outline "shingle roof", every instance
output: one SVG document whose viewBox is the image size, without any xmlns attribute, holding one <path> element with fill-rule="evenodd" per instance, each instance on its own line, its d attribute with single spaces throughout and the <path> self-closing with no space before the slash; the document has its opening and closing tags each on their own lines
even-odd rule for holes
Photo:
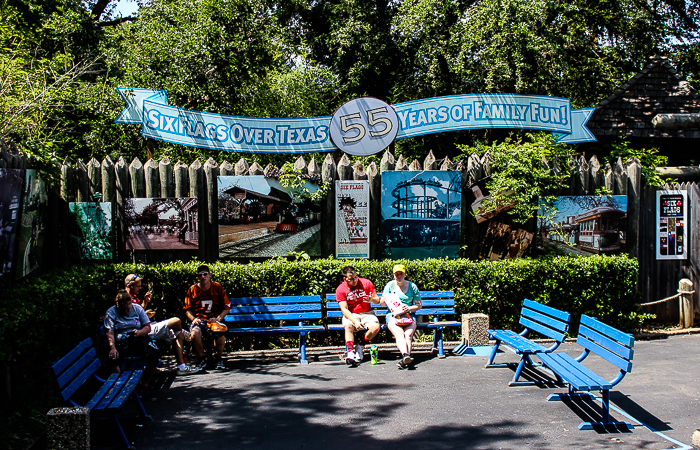
<svg viewBox="0 0 700 450">
<path fill-rule="evenodd" d="M 700 94 L 676 72 L 675 68 L 664 57 L 652 57 L 646 66 L 612 94 L 597 105 L 587 126 L 595 136 L 619 136 L 661 138 L 700 138 L 700 129 L 676 130 L 655 130 L 652 124 L 653 117 L 657 114 L 692 113 L 700 113 Z"/>
</svg>

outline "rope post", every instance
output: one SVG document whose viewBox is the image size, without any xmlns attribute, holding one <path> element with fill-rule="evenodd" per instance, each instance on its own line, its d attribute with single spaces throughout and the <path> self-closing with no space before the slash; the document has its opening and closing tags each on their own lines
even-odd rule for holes
<svg viewBox="0 0 700 450">
<path fill-rule="evenodd" d="M 679 300 L 680 322 L 679 324 L 681 328 L 691 328 L 693 325 L 694 314 L 693 307 L 693 296 L 694 292 L 693 287 L 693 283 L 690 279 L 684 278 L 679 281 L 679 287 L 678 292 L 680 295 Z"/>
</svg>

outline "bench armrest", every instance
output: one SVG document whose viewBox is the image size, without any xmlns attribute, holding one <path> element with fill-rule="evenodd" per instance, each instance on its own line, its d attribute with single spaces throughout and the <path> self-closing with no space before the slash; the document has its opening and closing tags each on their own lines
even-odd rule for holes
<svg viewBox="0 0 700 450">
<path fill-rule="evenodd" d="M 590 350 L 585 348 L 584 348 L 583 352 L 577 357 L 574 359 L 578 362 L 582 362 L 590 353 Z"/>
</svg>

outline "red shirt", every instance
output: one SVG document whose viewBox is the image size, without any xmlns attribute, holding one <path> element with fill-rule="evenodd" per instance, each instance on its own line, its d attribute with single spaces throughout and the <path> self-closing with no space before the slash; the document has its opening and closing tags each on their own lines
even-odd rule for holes
<svg viewBox="0 0 700 450">
<path fill-rule="evenodd" d="M 205 320 L 216 317 L 225 309 L 230 309 L 231 305 L 230 301 L 221 284 L 217 282 L 212 281 L 208 290 L 202 290 L 198 284 L 192 285 L 188 290 L 186 294 L 185 301 L 184 310 L 190 310 L 197 318 Z"/>
<path fill-rule="evenodd" d="M 372 310 L 369 297 L 376 291 L 371 281 L 363 278 L 359 278 L 355 288 L 351 288 L 345 281 L 336 289 L 336 299 L 338 302 L 347 301 L 349 311 L 353 313 L 360 313 L 367 312 Z"/>
</svg>

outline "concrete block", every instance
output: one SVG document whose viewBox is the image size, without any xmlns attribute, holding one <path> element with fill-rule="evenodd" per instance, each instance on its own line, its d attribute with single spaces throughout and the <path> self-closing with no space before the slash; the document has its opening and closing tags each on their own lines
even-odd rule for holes
<svg viewBox="0 0 700 450">
<path fill-rule="evenodd" d="M 462 314 L 462 343 L 467 346 L 472 347 L 485 346 L 489 345 L 488 329 L 489 327 L 489 317 L 485 314 L 478 313 L 474 314 Z"/>
<path fill-rule="evenodd" d="M 63 407 L 51 409 L 47 414 L 47 450 L 90 450 L 90 412 L 88 408 L 80 407 Z"/>
</svg>

